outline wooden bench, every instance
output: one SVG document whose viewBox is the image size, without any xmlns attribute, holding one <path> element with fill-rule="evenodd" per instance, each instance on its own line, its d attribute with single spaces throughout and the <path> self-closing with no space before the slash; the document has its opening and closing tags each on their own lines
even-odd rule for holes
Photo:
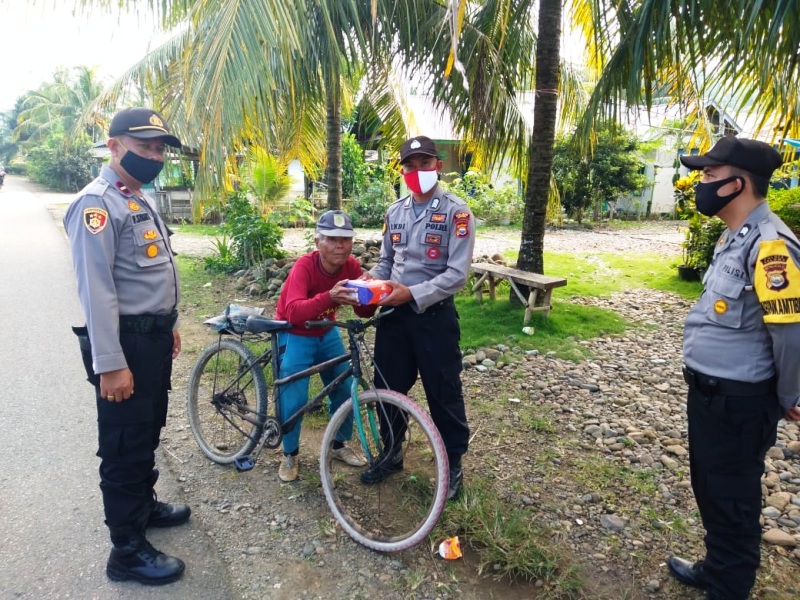
<svg viewBox="0 0 800 600">
<path fill-rule="evenodd" d="M 497 280 L 507 280 L 525 308 L 523 325 L 527 325 L 533 312 L 544 312 L 547 317 L 551 308 L 551 294 L 553 288 L 564 286 L 568 283 L 565 278 L 552 277 L 489 263 L 474 263 L 470 266 L 475 273 L 481 275 L 472 289 L 478 300 L 482 302 L 483 288 L 484 282 L 488 282 L 488 290 L 491 301 L 496 299 L 495 291 Z M 530 288 L 530 293 L 526 299 L 518 287 L 517 283 Z M 540 292 L 543 292 L 541 305 L 536 305 Z"/>
</svg>

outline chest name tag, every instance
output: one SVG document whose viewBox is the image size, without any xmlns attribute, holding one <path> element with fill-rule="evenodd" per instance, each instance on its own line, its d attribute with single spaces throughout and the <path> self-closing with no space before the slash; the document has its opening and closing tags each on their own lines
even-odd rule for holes
<svg viewBox="0 0 800 600">
<path fill-rule="evenodd" d="M 783 239 L 761 241 L 758 256 L 755 264 L 754 283 L 756 293 L 764 311 L 764 322 L 769 323 L 791 323 L 800 322 L 800 271 L 790 255 Z"/>
</svg>

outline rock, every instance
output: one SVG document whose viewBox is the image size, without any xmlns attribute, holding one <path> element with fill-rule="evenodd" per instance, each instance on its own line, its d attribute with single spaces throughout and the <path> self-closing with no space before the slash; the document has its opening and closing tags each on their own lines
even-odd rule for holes
<svg viewBox="0 0 800 600">
<path fill-rule="evenodd" d="M 793 547 L 797 545 L 797 540 L 791 535 L 779 529 L 772 528 L 763 534 L 762 539 L 767 543 L 774 545 L 786 547 Z"/>
<path fill-rule="evenodd" d="M 607 529 L 616 532 L 621 532 L 625 528 L 626 522 L 623 518 L 617 515 L 609 514 L 605 514 L 607 515 L 602 515 L 600 521 L 602 526 Z"/>
<path fill-rule="evenodd" d="M 765 503 L 768 506 L 774 507 L 780 511 L 783 511 L 790 503 L 792 499 L 792 494 L 785 492 L 777 492 L 766 497 Z"/>
</svg>

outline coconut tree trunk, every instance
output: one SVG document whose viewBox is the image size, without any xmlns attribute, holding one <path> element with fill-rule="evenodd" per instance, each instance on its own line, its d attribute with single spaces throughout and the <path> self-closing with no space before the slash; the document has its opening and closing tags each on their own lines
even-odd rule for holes
<svg viewBox="0 0 800 600">
<path fill-rule="evenodd" d="M 337 210 L 342 208 L 342 134 L 341 103 L 338 82 L 334 77 L 326 84 L 327 126 L 327 159 L 326 180 L 328 187 L 328 195 L 327 200 L 328 210 Z"/>
<path fill-rule="evenodd" d="M 528 168 L 525 198 L 525 205 L 517 267 L 522 270 L 538 273 L 544 272 L 543 249 L 547 207 L 554 151 L 555 126 L 557 118 L 562 4 L 562 0 L 541 0 L 538 18 L 538 36 L 536 52 L 536 90 L 533 129 L 528 148 Z M 509 297 L 511 302 L 520 304 L 512 289 Z"/>
</svg>

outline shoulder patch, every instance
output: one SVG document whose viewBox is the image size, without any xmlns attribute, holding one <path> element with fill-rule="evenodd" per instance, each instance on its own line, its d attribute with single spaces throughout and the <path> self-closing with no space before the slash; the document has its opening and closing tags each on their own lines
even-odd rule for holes
<svg viewBox="0 0 800 600">
<path fill-rule="evenodd" d="M 783 239 L 774 239 L 760 241 L 758 256 L 755 263 L 754 280 L 755 291 L 764 311 L 764 322 L 769 323 L 793 323 L 800 322 L 800 271 L 789 252 Z"/>
<path fill-rule="evenodd" d="M 83 222 L 88 231 L 93 234 L 100 233 L 106 226 L 108 222 L 108 213 L 103 209 L 96 207 L 92 207 L 84 209 L 83 218 Z"/>
</svg>

